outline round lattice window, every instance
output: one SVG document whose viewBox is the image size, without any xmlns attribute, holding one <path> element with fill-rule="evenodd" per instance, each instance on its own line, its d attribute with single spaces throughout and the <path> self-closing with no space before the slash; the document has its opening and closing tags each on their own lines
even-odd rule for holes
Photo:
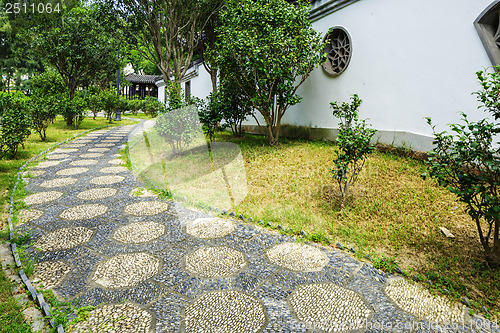
<svg viewBox="0 0 500 333">
<path fill-rule="evenodd" d="M 327 74 L 333 76 L 338 76 L 344 72 L 349 64 L 352 52 L 352 46 L 351 39 L 347 31 L 342 27 L 332 27 L 325 36 L 324 41 L 326 43 L 324 51 L 327 53 L 327 60 L 322 67 Z"/>
</svg>

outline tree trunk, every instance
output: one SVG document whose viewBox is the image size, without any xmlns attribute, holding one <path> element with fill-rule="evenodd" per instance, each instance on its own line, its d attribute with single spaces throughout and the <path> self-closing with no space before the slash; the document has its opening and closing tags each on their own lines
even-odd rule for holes
<svg viewBox="0 0 500 333">
<path fill-rule="evenodd" d="M 277 126 L 268 126 L 268 134 L 267 134 L 269 141 L 269 145 L 274 146 L 278 145 L 279 143 L 279 125 Z"/>
<path fill-rule="evenodd" d="M 217 92 L 217 77 L 218 69 L 216 68 L 211 68 L 210 72 L 212 87 L 213 94 Z"/>
<path fill-rule="evenodd" d="M 66 125 L 69 127 L 74 125 L 74 117 L 73 110 L 66 110 Z M 70 84 L 68 88 L 69 92 L 69 98 L 70 104 L 73 99 L 75 95 L 76 87 L 76 85 L 74 84 Z"/>
<path fill-rule="evenodd" d="M 279 118 L 276 124 L 277 125 L 271 126 L 273 125 L 268 125 L 268 135 L 269 143 L 271 146 L 275 146 L 279 144 L 280 132 L 280 120 Z"/>
<path fill-rule="evenodd" d="M 73 119 L 74 121 L 74 117 L 71 113 L 67 113 L 66 116 L 66 124 L 69 128 L 70 127 L 74 125 Z"/>
<path fill-rule="evenodd" d="M 500 268 L 500 253 L 499 249 L 494 249 L 487 253 L 486 256 L 486 260 L 491 267 L 496 268 Z"/>
<path fill-rule="evenodd" d="M 490 265 L 491 266 L 496 268 L 500 268 L 500 220 L 496 220 L 493 222 L 494 224 L 493 241 L 493 245 L 489 250 L 489 252 L 487 248 L 486 256 L 486 259 Z M 488 241 L 490 240 L 485 240 Z"/>
</svg>

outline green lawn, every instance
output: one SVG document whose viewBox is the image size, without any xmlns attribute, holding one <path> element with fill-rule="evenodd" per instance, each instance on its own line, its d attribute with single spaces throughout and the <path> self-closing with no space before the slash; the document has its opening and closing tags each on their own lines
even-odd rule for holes
<svg viewBox="0 0 500 333">
<path fill-rule="evenodd" d="M 5 333 L 26 333 L 31 332 L 30 324 L 26 322 L 22 313 L 21 306 L 17 304 L 17 301 L 12 297 L 11 288 L 11 281 L 6 276 L 4 271 L 0 269 L 0 332 Z"/>
</svg>

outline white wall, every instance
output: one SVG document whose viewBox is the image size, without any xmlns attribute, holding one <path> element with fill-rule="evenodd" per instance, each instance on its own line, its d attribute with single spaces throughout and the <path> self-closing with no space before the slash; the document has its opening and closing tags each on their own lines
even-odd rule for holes
<svg viewBox="0 0 500 333">
<path fill-rule="evenodd" d="M 334 78 L 327 76 L 320 67 L 316 68 L 298 91 L 303 98 L 302 103 L 293 107 L 285 114 L 284 123 L 327 128 L 336 128 L 337 123 L 328 104 L 333 100 L 348 101 L 352 94 L 357 93 L 363 101 L 360 111 L 361 118 L 369 118 L 375 129 L 389 132 L 383 133 L 385 143 L 392 143 L 392 131 L 410 132 L 394 140 L 401 145 L 405 140 L 414 141 L 413 147 L 417 149 L 429 148 L 415 143 L 415 135 L 431 136 L 432 132 L 423 117 L 431 116 L 436 124 L 444 125 L 459 121 L 458 111 L 470 112 L 472 120 L 483 117 L 484 113 L 477 110 L 478 103 L 471 93 L 480 89 L 474 73 L 491 64 L 473 25 L 474 20 L 493 0 L 362 0 L 313 23 L 313 27 L 324 36 L 330 27 L 341 25 L 347 29 L 352 39 L 353 52 L 350 64 L 343 74 Z M 440 125 L 438 129 L 447 129 Z"/>
<path fill-rule="evenodd" d="M 166 93 L 165 88 L 166 90 L 166 85 L 164 81 L 162 79 L 161 81 L 157 81 L 155 84 L 157 85 L 158 89 L 158 100 L 161 102 L 165 103 L 166 99 Z"/>
<path fill-rule="evenodd" d="M 187 71 L 185 75 L 181 81 L 181 87 L 184 91 L 186 82 L 189 81 L 191 82 L 191 95 L 195 97 L 202 98 L 206 98 L 210 93 L 212 91 L 211 80 L 210 76 L 201 63 L 196 63 Z M 164 102 L 166 101 L 166 83 L 163 80 L 156 82 L 158 89 L 158 100 Z"/>
<path fill-rule="evenodd" d="M 209 74 L 204 68 L 203 64 L 200 63 L 195 65 L 196 69 L 197 75 L 191 79 L 191 95 L 195 97 L 201 98 L 205 98 L 209 95 L 212 90 L 211 79 Z M 184 89 L 184 83 L 183 86 Z"/>
<path fill-rule="evenodd" d="M 379 140 L 384 143 L 407 144 L 416 149 L 428 150 L 432 132 L 423 117 L 431 116 L 434 123 L 439 124 L 438 130 L 448 129 L 446 124 L 459 121 L 459 111 L 466 111 L 473 120 L 481 118 L 486 114 L 477 110 L 478 104 L 472 92 L 479 90 L 475 72 L 491 65 L 473 24 L 474 20 L 493 0 L 360 0 L 313 23 L 313 27 L 324 36 L 330 27 L 339 26 L 346 28 L 352 38 L 353 52 L 349 68 L 341 75 L 334 78 L 327 76 L 320 67 L 316 68 L 298 91 L 303 98 L 301 103 L 289 109 L 283 118 L 283 123 L 324 128 L 337 128 L 337 123 L 328 104 L 332 101 L 348 101 L 352 94 L 357 93 L 363 101 L 360 111 L 361 118 L 370 118 L 369 122 L 379 131 Z M 198 97 L 206 97 L 211 90 L 210 76 L 200 63 L 197 76 L 191 79 L 191 93 Z M 257 124 L 251 119 L 244 124 L 250 125 Z"/>
</svg>

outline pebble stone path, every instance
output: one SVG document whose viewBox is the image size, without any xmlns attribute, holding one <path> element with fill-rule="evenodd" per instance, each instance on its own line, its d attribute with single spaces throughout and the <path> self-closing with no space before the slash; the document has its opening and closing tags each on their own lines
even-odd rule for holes
<svg viewBox="0 0 500 333">
<path fill-rule="evenodd" d="M 31 193 L 23 199 L 28 207 L 20 211 L 18 229 L 33 233 L 33 246 L 27 250 L 37 263 L 33 278 L 46 288 L 51 288 L 59 298 L 81 306 L 97 306 L 90 314 L 88 321 L 77 323 L 71 330 L 76 332 L 373 332 L 500 332 L 498 329 L 478 328 L 479 317 L 469 318 L 465 308 L 434 296 L 418 285 L 384 273 L 367 264 L 354 259 L 346 253 L 310 244 L 298 244 L 293 238 L 266 231 L 252 224 L 214 217 L 207 212 L 186 208 L 182 203 L 162 200 L 153 195 L 134 195 L 142 185 L 130 171 L 123 167 L 118 152 L 127 141 L 131 126 L 94 132 L 58 148 L 45 159 L 25 172 L 26 189 Z M 441 323 L 441 330 L 437 330 L 434 321 Z"/>
</svg>

